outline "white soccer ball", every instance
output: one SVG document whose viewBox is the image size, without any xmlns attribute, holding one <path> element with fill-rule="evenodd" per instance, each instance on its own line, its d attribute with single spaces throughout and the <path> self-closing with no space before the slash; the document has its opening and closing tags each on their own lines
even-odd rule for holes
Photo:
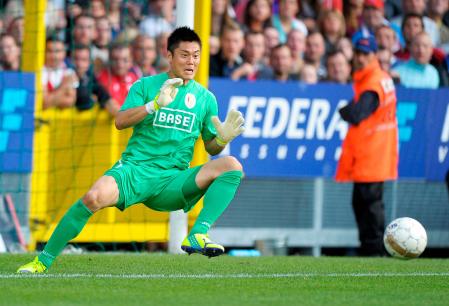
<svg viewBox="0 0 449 306">
<path fill-rule="evenodd" d="M 404 217 L 393 220 L 386 228 L 384 234 L 384 245 L 389 254 L 394 257 L 406 259 L 415 258 L 421 255 L 425 249 L 427 244 L 427 236 L 426 231 L 422 225 L 417 220 L 407 217 Z"/>
</svg>

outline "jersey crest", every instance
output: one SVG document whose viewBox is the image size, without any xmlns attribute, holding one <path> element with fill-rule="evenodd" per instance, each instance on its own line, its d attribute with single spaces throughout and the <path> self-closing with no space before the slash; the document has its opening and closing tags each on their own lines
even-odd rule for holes
<svg viewBox="0 0 449 306">
<path fill-rule="evenodd" d="M 185 96 L 185 104 L 187 108 L 192 109 L 196 104 L 196 98 L 193 94 L 189 93 L 188 92 Z"/>
</svg>

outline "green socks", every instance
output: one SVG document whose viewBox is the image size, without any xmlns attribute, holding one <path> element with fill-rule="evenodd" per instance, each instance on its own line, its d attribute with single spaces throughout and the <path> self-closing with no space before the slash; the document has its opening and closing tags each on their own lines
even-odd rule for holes
<svg viewBox="0 0 449 306">
<path fill-rule="evenodd" d="M 84 205 L 80 199 L 71 206 L 59 223 L 51 236 L 44 249 L 38 256 L 39 260 L 48 268 L 50 267 L 54 260 L 61 252 L 69 241 L 77 236 L 81 231 L 93 213 Z"/>
<path fill-rule="evenodd" d="M 209 187 L 204 197 L 204 206 L 199 215 L 190 233 L 195 234 L 197 233 L 206 234 L 211 226 L 225 210 L 234 197 L 243 175 L 241 171 L 228 171 L 218 176 Z M 75 204 L 73 204 L 60 221 L 45 247 L 43 251 L 38 255 L 38 259 L 48 268 L 51 266 L 54 260 L 61 252 L 69 241 L 73 239 L 79 234 L 93 214 L 79 199 Z"/>
<path fill-rule="evenodd" d="M 244 174 L 240 171 L 235 170 L 226 172 L 217 177 L 209 187 L 204 197 L 204 206 L 199 215 L 189 235 L 200 233 L 201 234 L 206 234 L 211 226 L 219 217 L 224 211 L 234 197 L 243 175 Z"/>
</svg>

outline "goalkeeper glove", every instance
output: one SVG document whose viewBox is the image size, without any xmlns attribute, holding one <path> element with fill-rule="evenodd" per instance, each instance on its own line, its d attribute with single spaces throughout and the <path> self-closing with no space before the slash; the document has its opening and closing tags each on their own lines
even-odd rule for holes
<svg viewBox="0 0 449 306">
<path fill-rule="evenodd" d="M 151 114 L 166 106 L 172 102 L 175 98 L 178 92 L 178 87 L 183 84 L 183 80 L 180 78 L 173 78 L 165 81 L 161 87 L 160 91 L 156 96 L 154 100 L 149 102 L 145 104 L 145 108 L 148 113 Z"/>
<path fill-rule="evenodd" d="M 241 112 L 237 111 L 238 110 L 231 109 L 228 113 L 224 122 L 222 123 L 217 116 L 212 116 L 212 122 L 216 129 L 217 130 L 216 141 L 218 145 L 224 147 L 227 143 L 231 142 L 234 138 L 241 134 L 244 130 L 243 123 L 244 125 L 244 119 Z"/>
</svg>

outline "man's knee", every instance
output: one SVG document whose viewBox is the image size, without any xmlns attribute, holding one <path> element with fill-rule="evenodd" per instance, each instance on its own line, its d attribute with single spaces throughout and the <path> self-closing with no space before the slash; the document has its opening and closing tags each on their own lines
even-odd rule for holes
<svg viewBox="0 0 449 306">
<path fill-rule="evenodd" d="M 231 156 L 225 156 L 227 157 L 223 157 L 223 163 L 224 167 L 223 168 L 223 172 L 232 171 L 243 171 L 243 167 L 241 164 L 235 157 Z"/>
<path fill-rule="evenodd" d="M 90 190 L 86 193 L 82 199 L 83 204 L 87 207 L 90 211 L 95 212 L 102 208 L 100 202 L 100 195 L 99 191 L 94 189 L 95 190 Z"/>
</svg>

